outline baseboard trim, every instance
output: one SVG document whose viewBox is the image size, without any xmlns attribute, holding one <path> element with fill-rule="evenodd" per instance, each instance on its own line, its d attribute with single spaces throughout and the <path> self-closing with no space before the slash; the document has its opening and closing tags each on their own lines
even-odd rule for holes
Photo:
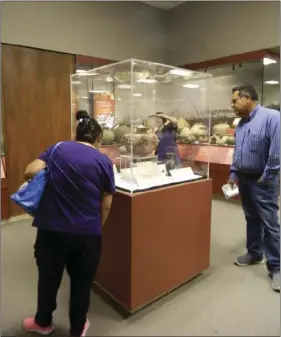
<svg viewBox="0 0 281 337">
<path fill-rule="evenodd" d="M 32 217 L 31 216 L 27 214 L 22 214 L 24 215 L 15 216 L 10 218 L 6 220 L 2 220 L 1 222 L 1 226 L 2 226 L 13 223 L 20 221 L 32 219 Z"/>
</svg>

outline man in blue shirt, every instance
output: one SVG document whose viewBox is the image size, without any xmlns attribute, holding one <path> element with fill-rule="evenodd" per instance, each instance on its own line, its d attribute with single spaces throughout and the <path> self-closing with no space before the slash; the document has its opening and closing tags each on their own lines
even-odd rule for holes
<svg viewBox="0 0 281 337">
<path fill-rule="evenodd" d="M 271 280 L 272 287 L 274 291 L 280 292 L 280 226 L 278 218 L 279 175 L 280 169 L 280 112 L 276 110 L 270 109 L 263 107 L 258 104 L 258 96 L 254 88 L 250 85 L 243 85 L 232 89 L 232 106 L 237 116 L 241 119 L 236 129 L 233 162 L 230 173 L 229 184 L 233 186 L 235 181 L 238 185 L 243 209 L 247 224 L 247 253 L 236 258 L 235 264 L 239 266 L 247 266 L 263 263 L 265 254 L 267 261 L 267 266 Z"/>
</svg>

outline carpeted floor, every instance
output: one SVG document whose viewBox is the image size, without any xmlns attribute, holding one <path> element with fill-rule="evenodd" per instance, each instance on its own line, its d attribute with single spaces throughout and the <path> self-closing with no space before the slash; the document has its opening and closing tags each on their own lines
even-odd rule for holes
<svg viewBox="0 0 281 337">
<path fill-rule="evenodd" d="M 279 294 L 273 292 L 270 287 L 265 266 L 257 266 L 249 268 L 241 268 L 233 266 L 233 261 L 236 255 L 244 252 L 244 240 L 245 232 L 243 215 L 239 205 L 229 203 L 225 201 L 213 201 L 211 268 L 201 276 L 140 312 L 127 319 L 123 317 L 96 294 L 92 294 L 92 303 L 89 315 L 91 326 L 88 335 L 95 336 L 267 336 L 280 336 L 280 299 Z M 2 227 L 2 248 L 1 319 L 2 336 L 28 336 L 21 329 L 21 321 L 23 317 L 34 313 L 36 305 L 36 281 L 37 273 L 33 257 L 33 246 L 35 231 L 30 225 L 30 221 L 22 221 L 17 223 L 9 224 Z M 58 298 L 58 309 L 55 315 L 57 330 L 53 336 L 63 336 L 67 334 L 68 324 L 68 280 L 65 276 Z"/>
</svg>

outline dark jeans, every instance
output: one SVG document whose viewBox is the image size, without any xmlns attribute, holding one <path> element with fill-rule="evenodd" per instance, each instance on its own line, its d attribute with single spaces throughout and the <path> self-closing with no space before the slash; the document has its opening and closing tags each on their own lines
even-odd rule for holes
<svg viewBox="0 0 281 337">
<path fill-rule="evenodd" d="M 253 258 L 258 260 L 262 258 L 264 253 L 267 259 L 267 269 L 272 273 L 280 271 L 280 226 L 278 218 L 278 204 L 279 188 L 278 181 L 267 184 L 257 182 L 259 176 L 240 174 L 238 176 L 238 184 L 243 208 L 247 224 L 247 248 L 248 252 Z"/>
<path fill-rule="evenodd" d="M 46 231 L 38 229 L 35 245 L 35 256 L 39 274 L 38 289 L 38 297 L 37 312 L 35 318 L 36 323 L 43 328 L 52 325 L 52 314 L 57 305 L 56 300 L 57 294 L 62 278 L 65 267 L 70 278 L 70 301 L 69 305 L 70 333 L 74 336 L 81 336 L 85 324 L 90 303 L 90 297 L 91 289 L 101 254 L 102 244 L 102 240 L 100 236 L 88 235 L 81 235 L 50 231 Z"/>
</svg>

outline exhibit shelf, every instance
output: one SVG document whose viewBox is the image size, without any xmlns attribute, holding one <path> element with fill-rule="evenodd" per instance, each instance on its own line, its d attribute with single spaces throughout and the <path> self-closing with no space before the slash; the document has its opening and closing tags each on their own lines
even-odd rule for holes
<svg viewBox="0 0 281 337">
<path fill-rule="evenodd" d="M 212 181 L 209 179 L 187 183 L 134 194 L 118 191 L 114 196 L 111 211 L 107 222 L 103 229 L 103 252 L 98 270 L 95 285 L 104 293 L 108 295 L 118 304 L 129 313 L 134 313 L 176 288 L 189 281 L 209 268 L 210 252 Z"/>
<path fill-rule="evenodd" d="M 227 181 L 229 177 L 230 170 L 230 166 L 232 162 L 234 147 L 232 146 L 223 146 L 204 144 L 178 144 L 178 147 L 182 161 L 183 166 L 187 166 L 189 160 L 193 162 L 210 162 L 209 171 L 209 176 L 213 182 L 213 195 L 223 195 L 221 188 Z M 102 146 L 101 151 L 109 156 L 114 164 L 118 167 L 120 164 L 120 157 L 119 146 L 113 146 Z"/>
</svg>

